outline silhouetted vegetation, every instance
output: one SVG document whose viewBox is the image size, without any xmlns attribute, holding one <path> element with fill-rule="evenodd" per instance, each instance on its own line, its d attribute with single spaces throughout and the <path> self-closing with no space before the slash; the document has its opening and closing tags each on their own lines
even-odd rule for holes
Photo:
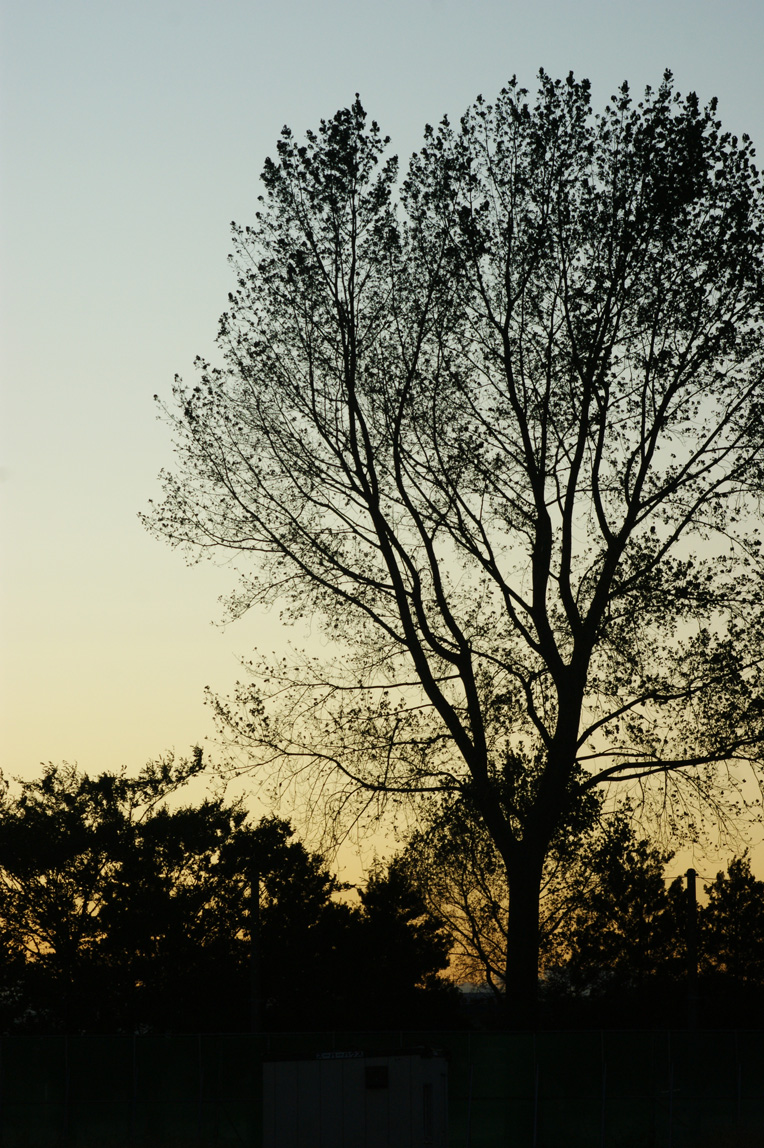
<svg viewBox="0 0 764 1148">
<path fill-rule="evenodd" d="M 50 766 L 0 803 L 0 920 L 2 943 L 0 1022 L 3 1032 L 138 1032 L 241 1031 L 250 1028 L 255 992 L 261 1024 L 271 1030 L 426 1028 L 506 1024 L 499 973 L 506 937 L 505 887 L 494 883 L 493 845 L 478 820 L 457 822 L 453 809 L 442 810 L 402 854 L 372 872 L 356 899 L 332 876 L 323 859 L 295 840 L 289 823 L 270 816 L 252 824 L 241 802 L 211 799 L 181 804 L 180 790 L 203 767 L 198 750 L 190 760 L 150 762 L 137 777 L 106 773 L 90 779 L 71 766 Z M 562 875 L 551 872 L 542 903 L 542 1022 L 554 1026 L 683 1026 L 687 1021 L 687 895 L 680 878 L 666 882 L 672 855 L 638 836 L 625 813 L 602 823 L 581 824 L 576 859 L 567 858 Z M 764 887 L 743 855 L 707 887 L 698 923 L 700 1022 L 712 1026 L 764 1024 Z M 460 999 L 454 982 L 465 976 L 493 987 L 493 994 Z M 252 885 L 259 889 L 259 917 L 253 944 Z M 253 952 L 257 954 L 259 992 L 253 979 Z"/>
<path fill-rule="evenodd" d="M 605 816 L 596 801 L 588 801 L 551 849 L 546 860 L 540 902 L 541 1021 L 550 1025 L 645 1025 L 682 1027 L 688 1023 L 688 893 L 671 850 L 640 834 L 630 806 Z M 418 826 L 396 860 L 432 915 L 443 922 L 452 937 L 451 975 L 483 987 L 482 995 L 472 997 L 473 1013 L 485 1023 L 506 1025 L 502 1008 L 509 913 L 507 881 L 492 837 L 467 803 L 448 798 L 422 808 Z M 764 1023 L 764 883 L 754 878 L 746 855 L 733 860 L 701 897 L 696 926 L 700 1024 Z"/>
<path fill-rule="evenodd" d="M 322 623 L 337 657 L 325 663 L 309 657 L 252 666 L 253 678 L 217 706 L 220 720 L 251 756 L 244 768 L 282 768 L 295 784 L 312 775 L 332 815 L 440 792 L 468 800 L 493 842 L 509 891 L 504 974 L 513 1019 L 532 1022 L 539 958 L 539 899 L 547 861 L 586 791 L 622 783 L 654 796 L 670 820 L 700 806 L 722 815 L 731 772 L 761 765 L 764 616 L 758 523 L 763 467 L 761 362 L 764 345 L 764 197 L 750 139 L 723 132 L 715 104 L 675 93 L 671 74 L 636 102 L 625 83 L 595 115 L 588 82 L 541 75 L 535 98 L 512 80 L 491 103 L 479 97 L 458 123 L 428 127 L 404 178 L 358 98 L 299 142 L 287 127 L 263 172 L 263 194 L 250 225 L 233 227 L 235 281 L 219 328 L 220 364 L 200 363 L 197 383 L 177 381 L 171 423 L 178 469 L 164 475 L 166 497 L 148 516 L 155 533 L 195 554 L 231 554 L 243 580 L 230 601 L 234 617 L 256 604 L 277 602 L 285 617 Z"/>
<path fill-rule="evenodd" d="M 322 859 L 295 840 L 287 822 L 270 817 L 251 824 L 242 803 L 213 799 L 173 807 L 167 800 L 202 767 L 199 752 L 189 761 L 152 762 L 135 778 L 107 773 L 91 779 L 72 766 L 47 766 L 39 779 L 22 783 L 17 797 L 5 792 L 0 809 L 0 923 L 3 949 L 0 988 L 0 1023 L 4 1031 L 237 1031 L 250 1028 L 252 983 L 251 886 L 259 883 L 259 955 L 262 1021 L 268 1027 L 305 1029 L 441 1023 L 454 1012 L 455 990 L 438 976 L 446 965 L 450 941 L 396 868 L 373 874 L 357 906 L 339 898 L 343 890 Z"/>
</svg>

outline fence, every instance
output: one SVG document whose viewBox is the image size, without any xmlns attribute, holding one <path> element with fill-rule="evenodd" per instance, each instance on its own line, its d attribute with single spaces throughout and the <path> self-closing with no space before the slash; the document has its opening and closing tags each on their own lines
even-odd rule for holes
<svg viewBox="0 0 764 1148">
<path fill-rule="evenodd" d="M 495 1032 L 417 1032 L 170 1036 L 7 1036 L 0 1039 L 0 1146 L 12 1148 L 259 1148 L 262 1136 L 262 1061 L 269 1056 L 310 1057 L 321 1051 L 359 1049 L 372 1054 L 422 1046 L 444 1050 L 449 1060 L 449 1145 L 454 1148 L 723 1148 L 727 1145 L 764 1144 L 764 1033 L 739 1031 L 690 1032 L 574 1031 L 531 1034 Z"/>
</svg>

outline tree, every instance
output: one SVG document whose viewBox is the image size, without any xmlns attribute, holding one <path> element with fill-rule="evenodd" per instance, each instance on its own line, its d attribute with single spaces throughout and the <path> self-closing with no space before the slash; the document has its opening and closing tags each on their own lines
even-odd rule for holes
<svg viewBox="0 0 764 1148">
<path fill-rule="evenodd" d="M 400 861 L 431 912 L 444 922 L 453 940 L 452 966 L 457 977 L 464 982 L 485 983 L 498 998 L 503 992 L 506 969 L 508 900 L 506 874 L 498 851 L 479 817 L 470 816 L 472 811 L 454 795 L 448 795 L 442 802 L 430 802 L 427 812 L 428 823 L 419 826 L 405 846 Z"/>
<path fill-rule="evenodd" d="M 691 968 L 697 958 L 691 958 L 688 893 L 682 876 L 667 882 L 667 866 L 673 855 L 637 836 L 624 818 L 617 818 L 601 845 L 590 857 L 594 879 L 590 893 L 566 921 L 556 940 L 556 968 L 552 965 L 547 983 L 551 1007 L 569 1006 L 568 1015 L 585 1016 L 588 1023 L 686 1024 L 688 996 L 696 998 L 689 1015 L 699 1008 L 702 1025 L 750 1025 L 762 1016 L 764 1005 L 764 883 L 753 876 L 746 854 L 731 860 L 727 873 L 718 873 L 714 882 L 705 886 L 707 902 L 699 907 L 697 953 L 700 977 L 697 982 Z"/>
<path fill-rule="evenodd" d="M 704 970 L 719 973 L 741 985 L 754 985 L 760 990 L 764 990 L 764 882 L 755 878 L 752 872 L 749 858 L 744 855 L 731 860 L 726 875 L 720 871 L 711 884 L 704 887 L 709 900 L 700 912 L 700 944 L 701 966 Z"/>
<path fill-rule="evenodd" d="M 637 836 L 626 816 L 616 816 L 588 854 L 585 862 L 590 872 L 590 882 L 585 894 L 566 917 L 556 937 L 552 957 L 570 989 L 590 995 L 613 989 L 640 993 L 651 979 L 683 978 L 686 966 L 684 951 L 686 907 L 681 877 L 666 886 L 665 869 L 673 854 L 654 845 L 646 838 Z"/>
<path fill-rule="evenodd" d="M 289 823 L 269 816 L 252 825 L 242 802 L 216 798 L 172 808 L 166 800 L 203 768 L 199 750 L 190 761 L 149 763 L 136 779 L 108 772 L 91 779 L 73 766 L 47 766 L 40 779 L 23 782 L 16 798 L 5 790 L 0 808 L 0 930 L 4 939 L 0 975 L 0 1022 L 4 1027 L 73 1030 L 234 1031 L 250 1027 L 251 887 L 254 872 L 259 875 L 260 957 L 265 1025 L 278 1028 L 399 1026 L 416 1014 L 426 1023 L 455 1012 L 448 985 L 437 976 L 447 965 L 450 942 L 397 871 L 373 874 L 357 906 L 337 899 L 343 889 L 322 858 L 295 840 Z"/>
<path fill-rule="evenodd" d="M 508 889 L 503 861 L 477 810 L 458 795 L 448 795 L 439 802 L 431 801 L 419 812 L 419 820 L 397 860 L 432 915 L 443 922 L 452 939 L 451 968 L 466 982 L 487 985 L 498 1000 L 503 998 L 507 958 Z M 546 858 L 540 893 L 539 941 L 542 965 L 560 959 L 561 937 L 567 935 L 571 919 L 593 892 L 603 868 L 599 862 L 612 833 L 603 830 L 598 795 L 589 790 L 569 813 L 550 845 Z"/>
<path fill-rule="evenodd" d="M 167 800 L 203 768 L 200 750 L 189 760 L 151 762 L 134 778 L 108 772 L 91 779 L 73 766 L 47 766 L 40 779 L 22 782 L 18 797 L 5 792 L 0 814 L 0 918 L 3 934 L 15 957 L 6 976 L 13 979 L 10 1020 L 27 1017 L 46 1028 L 92 1029 L 216 1030 L 249 1027 L 248 1005 L 250 948 L 248 906 L 252 865 L 261 872 L 267 979 L 273 990 L 284 990 L 280 977 L 301 955 L 281 948 L 287 934 L 304 951 L 311 930 L 332 908 L 332 898 L 339 886 L 321 859 L 293 841 L 290 825 L 271 817 L 251 826 L 242 802 L 225 803 L 220 797 L 171 809 Z"/>
<path fill-rule="evenodd" d="M 352 963 L 365 972 L 366 991 L 364 1011 L 375 1027 L 424 1028 L 440 1025 L 445 1020 L 453 1027 L 457 1013 L 457 991 L 452 981 L 441 975 L 449 969 L 449 955 L 454 943 L 443 921 L 431 912 L 421 892 L 412 881 L 406 867 L 394 858 L 386 867 L 379 866 L 371 872 L 364 888 L 359 889 L 361 908 L 359 938 L 361 959 Z"/>
<path fill-rule="evenodd" d="M 176 406 L 166 412 L 176 439 L 177 473 L 164 475 L 165 498 L 148 516 L 154 531 L 195 555 L 220 552 L 238 556 L 241 581 L 230 610 L 280 602 L 285 619 L 320 618 L 338 649 L 329 665 L 307 657 L 251 667 L 257 678 L 217 708 L 233 737 L 253 750 L 253 766 L 282 762 L 298 778 L 310 773 L 328 811 L 378 812 L 380 801 L 446 792 L 465 794 L 477 810 L 506 868 L 509 893 L 506 985 L 515 1021 L 531 1019 L 537 984 L 539 889 L 551 841 L 584 791 L 616 782 L 650 788 L 670 817 L 682 817 L 695 797 L 719 812 L 740 765 L 761 763 L 762 583 L 756 506 L 762 485 L 762 365 L 764 301 L 764 200 L 750 140 L 722 132 L 715 106 L 675 94 L 670 74 L 635 104 L 626 85 L 594 116 L 588 82 L 554 81 L 542 72 L 535 104 L 513 79 L 491 105 L 478 98 L 459 123 L 429 128 L 398 192 L 396 164 L 358 100 L 298 143 L 286 128 L 263 173 L 265 191 L 253 225 L 233 228 L 236 283 L 218 332 L 224 365 L 201 362 L 195 386 L 176 381 Z"/>
<path fill-rule="evenodd" d="M 147 816 L 124 825 L 122 846 L 111 858 L 114 868 L 97 921 L 99 936 L 94 965 L 107 1015 L 100 1020 L 103 1027 L 147 1028 L 157 1031 L 194 1031 L 238 1029 L 249 1024 L 248 989 L 249 940 L 248 931 L 249 875 L 253 857 L 264 864 L 274 832 L 279 835 L 285 851 L 289 828 L 250 823 L 243 803 L 208 798 L 197 804 L 154 808 Z"/>
<path fill-rule="evenodd" d="M 46 766 L 40 779 L 22 782 L 19 797 L 12 797 L 6 785 L 0 803 L 0 916 L 3 932 L 17 956 L 15 968 L 15 1005 L 23 1003 L 22 981 L 26 983 L 38 1012 L 57 1016 L 64 1027 L 70 1027 L 76 1015 L 101 979 L 95 971 L 102 932 L 101 913 L 106 913 L 126 852 L 132 845 L 126 833 L 202 769 L 201 751 L 197 749 L 190 760 L 175 761 L 172 757 L 147 764 L 136 779 L 108 773 L 93 780 L 81 774 L 74 765 Z"/>
<path fill-rule="evenodd" d="M 680 886 L 665 887 L 665 866 L 673 855 L 637 833 L 629 807 L 604 816 L 597 803 L 592 800 L 551 844 L 545 863 L 540 899 L 540 956 L 544 980 L 573 993 L 595 994 L 601 986 L 630 986 L 660 972 L 676 974 L 677 944 L 683 933 L 684 913 L 676 908 L 683 895 Z M 483 823 L 460 803 L 444 801 L 426 827 L 416 829 L 397 859 L 432 914 L 442 919 L 454 941 L 451 965 L 470 982 L 487 984 L 498 998 L 502 995 L 507 946 L 508 891 L 500 857 Z"/>
</svg>

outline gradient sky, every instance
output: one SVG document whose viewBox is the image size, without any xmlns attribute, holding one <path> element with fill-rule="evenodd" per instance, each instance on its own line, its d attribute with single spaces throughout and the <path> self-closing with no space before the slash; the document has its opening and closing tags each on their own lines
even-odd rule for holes
<svg viewBox="0 0 764 1148">
<path fill-rule="evenodd" d="M 205 684 L 224 693 L 237 678 L 237 660 L 253 648 L 279 649 L 288 638 L 274 617 L 253 617 L 221 630 L 217 597 L 231 586 L 225 568 L 185 566 L 181 557 L 143 532 L 136 515 L 159 490 L 155 475 L 172 460 L 167 432 L 156 420 L 152 395 L 167 395 L 175 372 L 190 376 L 195 354 L 213 355 L 216 324 L 229 288 L 229 221 L 248 222 L 254 215 L 260 169 L 285 122 L 299 134 L 350 101 L 357 90 L 403 159 L 418 146 L 424 122 L 458 116 L 480 91 L 489 99 L 514 72 L 531 89 L 538 69 L 592 79 L 595 108 L 626 78 L 637 93 L 671 67 L 681 91 L 696 90 L 703 102 L 716 94 L 724 127 L 764 145 L 764 4 L 759 0 L 641 0 L 376 0 L 33 0 L 3 0 L 0 26 L 2 63 L 2 542 L 3 731 L 0 766 L 6 775 L 34 776 L 41 761 L 76 761 L 89 772 L 138 765 L 173 748 L 181 754 L 213 731 L 202 696 Z"/>
</svg>

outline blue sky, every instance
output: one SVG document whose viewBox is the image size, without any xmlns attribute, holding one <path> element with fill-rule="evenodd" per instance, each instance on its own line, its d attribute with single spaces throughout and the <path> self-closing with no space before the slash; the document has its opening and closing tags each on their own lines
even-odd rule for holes
<svg viewBox="0 0 764 1148">
<path fill-rule="evenodd" d="M 202 688 L 226 691 L 253 645 L 278 650 L 286 639 L 275 618 L 251 617 L 225 630 L 212 624 L 221 615 L 216 600 L 231 584 L 225 568 L 184 566 L 182 559 L 142 532 L 136 515 L 158 489 L 156 473 L 172 459 L 166 432 L 155 418 L 152 395 L 167 395 L 175 372 L 189 374 L 195 354 L 213 354 L 217 319 L 229 290 L 229 221 L 246 222 L 254 214 L 260 169 L 285 122 L 300 133 L 351 101 L 356 90 L 404 159 L 418 144 L 424 122 L 458 116 L 479 91 L 490 98 L 513 73 L 532 88 L 537 70 L 590 77 L 597 107 L 626 78 L 637 92 L 672 68 L 680 90 L 719 97 L 723 125 L 764 145 L 764 4 L 745 0 L 677 2 L 461 0 L 326 0 L 322 3 L 218 0 L 3 0 L 0 17 L 2 89 L 2 483 L 3 771 L 30 776 L 42 760 L 77 760 L 87 770 L 133 766 L 173 748 L 181 754 L 212 730 Z"/>
</svg>

